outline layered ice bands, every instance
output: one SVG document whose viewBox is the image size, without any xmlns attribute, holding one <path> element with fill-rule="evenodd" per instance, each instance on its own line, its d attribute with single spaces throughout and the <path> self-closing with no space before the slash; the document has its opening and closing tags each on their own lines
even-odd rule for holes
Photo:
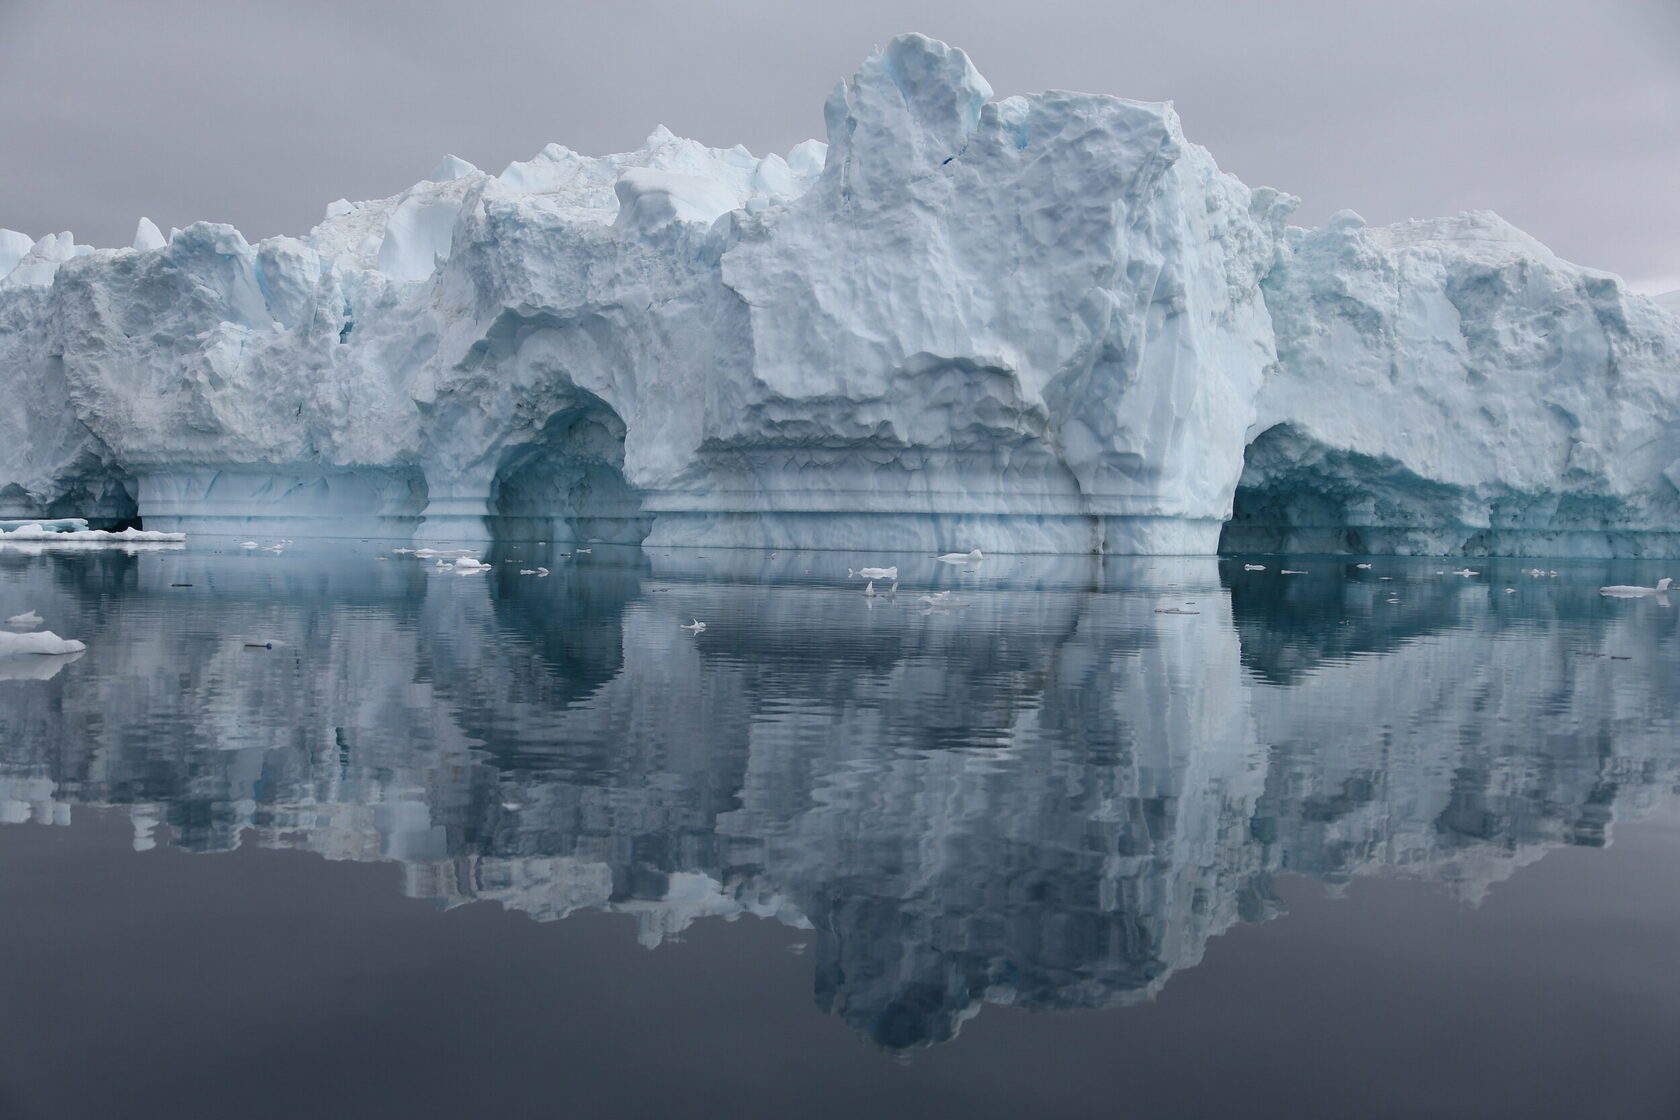
<svg viewBox="0 0 1680 1120">
<path fill-rule="evenodd" d="M 335 202 L 308 236 L 249 243 L 231 227 L 202 223 L 165 235 L 142 219 L 131 249 L 94 250 L 61 233 L 36 241 L 0 230 L 0 379 L 13 403 L 0 414 L 0 517 L 143 518 L 147 529 L 636 542 L 671 545 L 1071 552 L 1212 552 L 1225 529 L 1234 546 L 1677 554 L 1680 543 L 1680 321 L 1609 276 L 1572 267 L 1489 215 L 1371 231 L 1349 215 L 1320 231 L 1285 230 L 1291 197 L 1242 185 L 1183 135 L 1172 107 L 1062 91 L 998 100 L 962 52 L 916 35 L 892 41 L 833 91 L 826 109 L 829 144 L 807 141 L 784 158 L 708 148 L 657 129 L 640 151 L 591 159 L 556 145 L 493 176 L 450 156 L 425 181 L 381 202 Z"/>
</svg>

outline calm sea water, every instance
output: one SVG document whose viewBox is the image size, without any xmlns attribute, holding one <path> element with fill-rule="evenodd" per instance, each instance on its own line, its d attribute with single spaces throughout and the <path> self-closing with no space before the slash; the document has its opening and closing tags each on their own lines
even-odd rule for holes
<svg viewBox="0 0 1680 1120">
<path fill-rule="evenodd" d="M 1654 583 L 1664 565 L 1555 561 L 1556 577 L 1523 574 L 1533 561 L 1458 562 L 1310 558 L 1189 559 L 999 558 L 969 570 L 914 556 L 493 551 L 491 572 L 464 576 L 368 541 L 250 552 L 223 541 L 177 551 L 0 552 L 0 618 L 31 609 L 90 649 L 75 659 L 0 659 L 0 1117 L 801 1116 L 1672 1117 L 1680 1113 L 1680 602 L 1600 598 L 1600 583 Z M 867 597 L 845 568 L 897 562 L 898 594 Z"/>
</svg>

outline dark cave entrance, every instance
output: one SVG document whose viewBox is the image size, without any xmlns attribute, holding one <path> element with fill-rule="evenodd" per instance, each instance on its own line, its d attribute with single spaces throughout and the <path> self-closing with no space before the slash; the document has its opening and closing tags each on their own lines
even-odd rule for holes
<svg viewBox="0 0 1680 1120">
<path fill-rule="evenodd" d="M 489 527 L 495 539 L 513 541 L 562 541 L 640 544 L 651 528 L 651 518 L 643 513 L 640 496 L 627 482 L 623 474 L 625 426 L 618 414 L 600 398 L 587 394 L 549 418 L 533 441 L 506 450 L 491 484 Z"/>
</svg>

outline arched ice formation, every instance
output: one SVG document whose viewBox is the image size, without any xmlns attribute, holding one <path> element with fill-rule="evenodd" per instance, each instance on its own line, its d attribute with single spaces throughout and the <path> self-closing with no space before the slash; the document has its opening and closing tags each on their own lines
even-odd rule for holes
<svg viewBox="0 0 1680 1120">
<path fill-rule="evenodd" d="M 149 527 L 240 531 L 272 521 L 298 535 L 570 533 L 663 544 L 1058 552 L 1211 553 L 1231 515 L 1230 546 L 1659 555 L 1680 554 L 1680 320 L 1607 274 L 1571 265 L 1489 212 L 1372 228 L 1348 210 L 1317 231 L 1286 227 L 1294 199 L 1236 181 L 1184 135 L 1172 106 L 1060 91 L 998 99 L 961 50 L 915 35 L 896 38 L 837 86 L 825 109 L 828 139 L 762 158 L 654 132 L 639 151 L 591 159 L 554 144 L 493 176 L 451 156 L 425 180 L 383 201 L 334 202 L 309 234 L 249 243 L 230 226 L 201 223 L 165 235 L 143 220 L 131 248 L 109 250 L 0 232 L 0 500 L 8 513 L 118 516 L 126 492 Z"/>
</svg>

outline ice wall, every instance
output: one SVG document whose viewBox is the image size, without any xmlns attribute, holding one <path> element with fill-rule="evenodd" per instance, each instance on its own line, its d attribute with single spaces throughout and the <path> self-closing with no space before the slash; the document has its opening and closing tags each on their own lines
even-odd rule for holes
<svg viewBox="0 0 1680 1120">
<path fill-rule="evenodd" d="M 1234 519 L 1224 535 L 1228 549 L 1484 555 L 1680 556 L 1680 323 L 1651 300 L 1629 293 L 1615 277 L 1564 262 L 1531 238 L 1488 211 L 1372 229 L 1345 211 L 1320 231 L 1291 230 L 1286 252 L 1264 283 L 1277 334 L 1278 362 L 1263 386 Z"/>
<path fill-rule="evenodd" d="M 1184 136 L 1172 106 L 1060 91 L 998 100 L 961 51 L 914 34 L 893 40 L 833 91 L 826 109 L 828 145 L 809 140 L 784 157 L 708 148 L 658 128 L 639 151 L 592 159 L 555 144 L 493 176 L 452 155 L 417 185 L 382 201 L 336 201 L 308 235 L 249 243 L 231 227 L 201 223 L 166 236 L 142 219 L 131 249 L 105 250 L 0 230 L 0 382 L 16 403 L 0 421 L 0 514 L 133 517 L 167 529 L 641 541 L 657 544 L 840 547 L 865 539 L 883 548 L 1074 552 L 1211 552 L 1238 493 L 1234 543 L 1470 551 L 1514 548 L 1650 554 L 1680 550 L 1673 427 L 1680 324 L 1606 275 L 1575 269 L 1489 215 L 1370 231 L 1348 218 L 1323 231 L 1283 233 L 1292 198 L 1241 184 Z"/>
</svg>

